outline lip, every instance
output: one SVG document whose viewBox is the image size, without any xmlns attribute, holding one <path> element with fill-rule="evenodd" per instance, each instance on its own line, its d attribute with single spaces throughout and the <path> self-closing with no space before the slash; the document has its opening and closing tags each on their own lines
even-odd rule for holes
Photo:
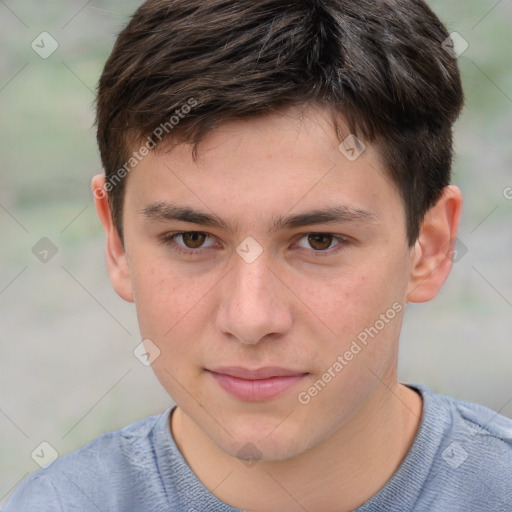
<svg viewBox="0 0 512 512">
<path fill-rule="evenodd" d="M 304 378 L 309 373 L 278 367 L 264 367 L 256 369 L 249 369 L 241 367 L 223 367 L 212 370 L 207 370 L 210 374 L 220 386 L 224 390 L 240 400 L 253 402 L 269 400 L 275 398 L 283 393 Z"/>
</svg>

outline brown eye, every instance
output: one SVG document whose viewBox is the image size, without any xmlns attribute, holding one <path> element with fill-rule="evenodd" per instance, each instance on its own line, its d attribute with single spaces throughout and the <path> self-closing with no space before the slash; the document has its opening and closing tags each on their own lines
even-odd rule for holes
<svg viewBox="0 0 512 512">
<path fill-rule="evenodd" d="M 313 249 L 321 251 L 328 249 L 331 245 L 333 239 L 333 235 L 327 234 L 318 233 L 308 234 L 308 242 Z"/>
<path fill-rule="evenodd" d="M 212 250 L 216 245 L 215 243 L 207 233 L 191 231 L 189 232 L 182 232 L 166 233 L 159 238 L 163 246 L 171 249 L 178 254 L 192 257 L 202 255 L 204 251 Z"/>
<path fill-rule="evenodd" d="M 181 234 L 182 240 L 184 244 L 187 248 L 193 249 L 197 249 L 201 247 L 204 243 L 207 235 L 203 233 L 195 232 L 191 232 L 189 233 L 185 233 Z"/>
</svg>

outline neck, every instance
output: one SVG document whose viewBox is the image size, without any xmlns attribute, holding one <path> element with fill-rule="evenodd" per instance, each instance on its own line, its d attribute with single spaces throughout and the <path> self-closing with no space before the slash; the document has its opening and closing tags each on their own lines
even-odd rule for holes
<svg viewBox="0 0 512 512">
<path fill-rule="evenodd" d="M 413 442 L 419 426 L 422 412 L 422 400 L 418 393 L 403 385 L 397 383 L 393 386 L 381 385 L 373 395 L 365 402 L 348 422 L 322 443 L 292 459 L 280 461 L 259 461 L 254 465 L 245 465 L 240 460 L 221 451 L 203 431 L 178 407 L 171 417 L 171 429 L 178 448 L 191 468 L 202 483 L 218 498 L 236 508 L 270 512 L 278 511 L 341 512 L 353 510 L 368 500 L 382 488 L 396 470 Z"/>
</svg>

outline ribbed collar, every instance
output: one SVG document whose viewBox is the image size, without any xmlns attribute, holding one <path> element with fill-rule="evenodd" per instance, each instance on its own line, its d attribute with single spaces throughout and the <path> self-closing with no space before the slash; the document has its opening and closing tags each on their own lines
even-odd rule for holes
<svg viewBox="0 0 512 512">
<path fill-rule="evenodd" d="M 353 512 L 382 512 L 390 510 L 396 511 L 399 504 L 400 510 L 413 510 L 427 480 L 445 433 L 450 426 L 451 419 L 449 409 L 443 405 L 441 396 L 437 395 L 427 387 L 419 384 L 407 384 L 407 386 L 419 392 L 423 399 L 423 410 L 419 428 L 414 441 L 400 465 L 393 475 L 377 494 Z M 211 512 L 243 512 L 224 503 L 211 493 L 199 480 L 185 461 L 176 444 L 169 428 L 169 419 L 175 407 L 169 409 L 160 416 L 154 430 L 153 448 L 155 452 L 159 471 L 171 507 L 175 507 L 179 510 L 207 510 Z"/>
</svg>

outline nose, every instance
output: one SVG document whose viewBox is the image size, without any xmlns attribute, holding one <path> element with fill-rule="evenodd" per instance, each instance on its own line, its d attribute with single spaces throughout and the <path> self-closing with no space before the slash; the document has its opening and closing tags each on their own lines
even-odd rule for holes
<svg viewBox="0 0 512 512">
<path fill-rule="evenodd" d="M 281 336 L 291 329 L 292 321 L 292 313 L 288 301 L 292 295 L 286 286 L 270 267 L 267 259 L 262 256 L 250 264 L 238 257 L 234 264 L 236 266 L 231 270 L 223 281 L 219 294 L 219 302 L 216 318 L 217 329 L 224 335 L 248 345 L 254 345 L 265 339 Z"/>
</svg>

